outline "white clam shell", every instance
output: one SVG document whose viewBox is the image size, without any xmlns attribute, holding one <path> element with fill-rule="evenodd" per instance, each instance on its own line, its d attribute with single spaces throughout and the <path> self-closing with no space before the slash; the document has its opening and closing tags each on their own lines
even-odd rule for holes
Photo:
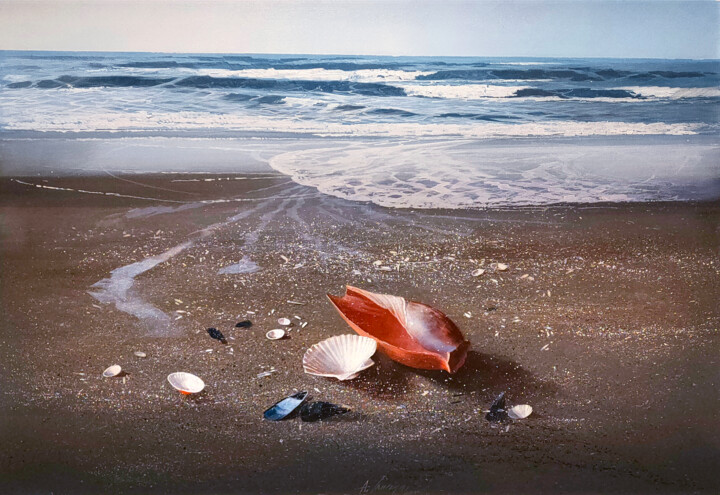
<svg viewBox="0 0 720 495">
<path fill-rule="evenodd" d="M 498 263 L 497 266 L 497 270 L 500 271 L 505 271 L 508 269 L 508 265 L 504 263 Z"/>
<path fill-rule="evenodd" d="M 140 351 L 136 351 L 135 350 L 134 355 L 141 358 L 144 358 L 148 355 L 144 352 Z"/>
<path fill-rule="evenodd" d="M 266 338 L 271 340 L 275 340 L 282 339 L 285 335 L 285 330 L 281 329 L 275 329 L 268 331 L 266 334 Z"/>
<path fill-rule="evenodd" d="M 171 386 L 182 393 L 187 394 L 193 394 L 201 392 L 204 388 L 205 384 L 202 379 L 192 374 L 184 372 L 176 372 L 168 375 L 167 379 Z"/>
<path fill-rule="evenodd" d="M 307 350 L 303 358 L 303 367 L 306 373 L 320 376 L 336 378 L 341 381 L 355 378 L 361 371 L 371 367 L 374 363 L 370 358 L 376 352 L 377 344 L 374 339 L 357 335 L 348 334 L 332 337 L 314 345 Z"/>
<path fill-rule="evenodd" d="M 510 418 L 515 420 L 527 418 L 531 414 L 533 409 L 530 405 L 516 405 L 507 410 L 507 413 Z"/>
<path fill-rule="evenodd" d="M 483 275 L 485 272 L 485 270 L 481 268 L 475 270 L 471 273 L 473 277 L 477 277 Z"/>
<path fill-rule="evenodd" d="M 122 372 L 122 370 L 121 366 L 117 365 L 113 365 L 104 370 L 104 371 L 102 375 L 104 377 L 114 377 L 118 375 Z"/>
<path fill-rule="evenodd" d="M 287 326 L 291 325 L 291 320 L 287 318 L 279 318 L 277 321 L 279 325 Z"/>
</svg>

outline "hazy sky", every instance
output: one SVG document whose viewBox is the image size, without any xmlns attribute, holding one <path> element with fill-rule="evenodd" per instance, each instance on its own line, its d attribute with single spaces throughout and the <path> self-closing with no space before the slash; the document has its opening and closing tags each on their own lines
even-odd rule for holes
<svg viewBox="0 0 720 495">
<path fill-rule="evenodd" d="M 630 57 L 689 58 L 720 58 L 720 3 L 712 0 L 675 1 L 657 0 L 633 1 L 592 0 L 502 0 L 498 1 L 414 0 L 293 0 L 232 1 L 170 0 L 0 0 L 0 49 L 265 53 L 419 55 Z"/>
</svg>

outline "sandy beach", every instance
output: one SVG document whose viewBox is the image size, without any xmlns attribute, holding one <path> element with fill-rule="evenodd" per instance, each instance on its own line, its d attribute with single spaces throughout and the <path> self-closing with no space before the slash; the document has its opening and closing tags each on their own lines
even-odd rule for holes
<svg viewBox="0 0 720 495">
<path fill-rule="evenodd" d="M 244 175 L 141 175 L 110 177 L 2 179 L 0 197 L 2 293 L 2 344 L 0 348 L 0 492 L 9 493 L 507 493 L 521 490 L 533 493 L 717 493 L 720 438 L 717 426 L 719 247 L 719 203 L 673 203 L 464 211 L 390 209 L 328 197 L 273 172 Z M 442 310 L 456 322 L 473 346 L 466 364 L 456 375 L 408 369 L 378 354 L 375 366 L 348 383 L 307 375 L 300 364 L 306 348 L 327 337 L 352 332 L 328 302 L 326 293 L 343 294 L 345 284 L 425 302 Z M 298 390 L 308 390 L 314 399 L 346 405 L 352 412 L 318 423 L 263 421 L 262 412 L 274 402 Z M 482 413 L 503 390 L 511 404 L 531 404 L 535 413 L 525 420 L 495 426 Z M 164 379 L 175 370 L 198 374 L 208 386 L 198 397 L 181 397 Z M 264 337 L 281 316 L 294 320 L 287 339 L 271 342 Z M 242 261 L 258 265 L 253 273 L 218 273 Z M 124 378 L 102 379 L 102 370 L 117 363 L 128 373 Z M 207 327 L 218 327 L 229 339 L 227 347 L 207 336 Z M 251 319 L 252 328 L 234 328 L 236 321 Z M 487 272 L 476 278 L 470 273 L 481 266 Z"/>
</svg>

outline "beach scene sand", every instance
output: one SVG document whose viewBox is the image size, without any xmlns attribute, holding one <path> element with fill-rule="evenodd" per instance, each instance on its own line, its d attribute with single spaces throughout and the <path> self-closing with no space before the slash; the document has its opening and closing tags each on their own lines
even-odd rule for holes
<svg viewBox="0 0 720 495">
<path fill-rule="evenodd" d="M 720 351 L 720 149 L 718 138 L 720 63 L 715 57 L 566 56 L 305 54 L 302 50 L 192 53 L 177 39 L 177 50 L 138 49 L 126 39 L 125 50 L 85 51 L 0 45 L 0 75 L 0 493 L 420 494 L 429 493 L 717 493 L 720 452 L 717 406 Z M 424 12 L 444 12 L 460 27 L 452 8 L 429 2 Z M 33 11 L 31 18 L 48 19 L 47 11 Z M 217 13 L 231 7 L 208 3 Z M 8 18 L 23 10 L 16 1 Z"/>
</svg>

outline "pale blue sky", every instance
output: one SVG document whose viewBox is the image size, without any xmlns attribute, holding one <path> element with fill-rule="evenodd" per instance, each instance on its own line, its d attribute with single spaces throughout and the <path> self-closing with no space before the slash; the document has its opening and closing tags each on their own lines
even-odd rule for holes
<svg viewBox="0 0 720 495">
<path fill-rule="evenodd" d="M 712 0 L 673 1 L 661 0 L 628 1 L 594 0 L 547 1 L 543 0 L 462 1 L 396 0 L 331 0 L 194 1 L 188 0 L 0 0 L 0 49 L 194 52 L 413 55 L 707 58 L 720 58 L 720 3 Z"/>
</svg>

